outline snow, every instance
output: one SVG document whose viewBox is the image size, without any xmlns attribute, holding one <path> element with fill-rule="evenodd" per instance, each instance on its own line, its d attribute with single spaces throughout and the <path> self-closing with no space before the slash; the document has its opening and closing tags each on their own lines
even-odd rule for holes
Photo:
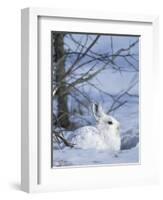
<svg viewBox="0 0 163 200">
<path fill-rule="evenodd" d="M 92 148 L 84 148 L 86 149 L 78 148 L 69 148 L 64 146 L 64 144 L 61 144 L 60 147 L 56 144 L 54 144 L 53 155 L 53 166 L 56 167 L 77 166 L 98 165 L 103 164 L 110 165 L 114 164 L 118 165 L 129 164 L 134 164 L 139 162 L 139 135 L 138 112 L 138 104 L 130 104 L 126 106 L 128 107 L 122 107 L 122 108 L 118 110 L 118 112 L 113 113 L 115 118 L 120 122 L 121 149 L 119 153 L 118 153 L 116 157 L 115 154 L 111 153 L 107 149 L 103 150 L 98 150 L 98 148 L 93 148 L 93 145 L 88 144 L 87 147 L 91 147 L 92 145 Z M 65 138 L 69 141 L 73 141 L 74 133 L 73 131 L 63 131 Z M 91 142 L 91 140 L 88 141 Z"/>
<path fill-rule="evenodd" d="M 63 149 L 54 150 L 53 155 L 55 159 L 53 161 L 53 165 L 54 167 L 73 166 L 79 166 L 83 165 L 87 166 L 87 165 L 110 164 L 110 165 L 115 164 L 121 165 L 126 164 L 138 164 L 139 160 L 139 150 L 138 144 L 137 146 L 129 150 L 123 150 L 118 153 L 116 157 L 114 154 L 109 154 L 111 153 L 106 150 L 102 151 L 103 150 L 91 149 L 81 149 L 69 148 L 67 147 Z"/>
</svg>

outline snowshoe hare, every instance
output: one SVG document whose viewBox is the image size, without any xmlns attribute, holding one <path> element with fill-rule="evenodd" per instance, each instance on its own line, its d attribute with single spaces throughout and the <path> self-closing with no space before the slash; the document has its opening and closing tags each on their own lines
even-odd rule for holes
<svg viewBox="0 0 163 200">
<path fill-rule="evenodd" d="M 73 143 L 76 148 L 88 149 L 107 150 L 108 150 L 116 155 L 120 149 L 121 143 L 120 133 L 119 126 L 120 128 L 120 123 L 114 118 L 106 114 L 103 110 L 100 104 L 93 104 L 92 108 L 94 116 L 96 120 L 96 126 L 87 126 L 79 128 L 74 131 L 74 137 L 73 137 L 71 142 Z"/>
</svg>

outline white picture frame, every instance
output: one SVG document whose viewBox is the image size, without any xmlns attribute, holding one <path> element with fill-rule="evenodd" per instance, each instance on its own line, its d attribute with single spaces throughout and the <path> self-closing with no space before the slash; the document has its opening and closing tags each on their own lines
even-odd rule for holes
<svg viewBox="0 0 163 200">
<path fill-rule="evenodd" d="M 107 13 L 101 12 L 65 10 L 59 10 L 43 8 L 26 8 L 22 10 L 21 32 L 22 49 L 21 64 L 22 68 L 21 77 L 22 78 L 21 85 L 22 109 L 21 138 L 21 184 L 22 190 L 28 192 L 55 191 L 77 189 L 87 189 L 104 188 L 118 186 L 134 185 L 153 184 L 158 183 L 159 177 L 158 162 L 159 164 L 159 130 L 157 126 L 157 119 L 155 116 L 155 111 L 154 106 L 157 102 L 157 91 L 153 89 L 153 94 L 149 101 L 150 93 L 149 88 L 157 88 L 158 58 L 158 16 L 146 16 L 123 14 Z M 50 90 L 48 88 L 50 79 L 48 70 L 43 69 L 44 77 L 39 73 L 42 63 L 46 62 L 50 64 L 48 58 L 42 61 L 39 58 L 41 52 L 47 57 L 46 52 L 40 50 L 40 44 L 39 31 L 45 30 L 57 27 L 60 30 L 75 30 L 75 23 L 81 24 L 77 28 L 83 30 L 82 23 L 87 23 L 87 31 L 96 30 L 93 27 L 89 28 L 89 23 L 97 25 L 110 23 L 109 22 L 113 23 L 115 30 L 121 34 L 144 34 L 144 41 L 141 50 L 141 66 L 148 65 L 148 69 L 142 66 L 141 77 L 141 100 L 142 102 L 140 107 L 144 114 L 141 117 L 141 130 L 143 133 L 141 137 L 141 161 L 140 165 L 117 166 L 111 167 L 106 166 L 100 167 L 68 168 L 52 170 L 50 160 L 50 135 L 41 134 L 41 130 L 48 127 L 46 119 L 41 117 L 42 113 L 49 119 L 50 107 L 46 107 L 40 112 L 40 107 L 46 104 L 50 106 L 49 93 L 45 93 L 49 96 L 45 99 L 40 94 Z M 64 23 L 54 23 L 55 18 L 62 21 Z M 102 31 L 107 33 L 108 29 L 103 26 Z M 40 19 L 45 19 L 42 26 L 40 26 Z M 130 28 L 124 30 L 123 25 Z M 151 108 L 151 114 L 147 113 Z M 148 125 L 151 118 L 150 127 Z M 67 20 L 70 24 L 66 25 Z M 45 50 L 49 48 L 44 46 Z M 150 133 L 150 137 L 146 136 Z M 42 125 L 39 124 L 40 120 Z"/>
</svg>

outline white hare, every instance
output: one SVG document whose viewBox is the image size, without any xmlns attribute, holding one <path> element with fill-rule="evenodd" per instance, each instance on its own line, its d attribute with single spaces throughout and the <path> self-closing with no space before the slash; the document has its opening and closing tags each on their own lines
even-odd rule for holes
<svg viewBox="0 0 163 200">
<path fill-rule="evenodd" d="M 106 114 L 103 110 L 100 104 L 93 104 L 93 113 L 96 120 L 96 126 L 87 126 L 79 128 L 74 131 L 74 136 L 71 140 L 71 141 L 75 146 L 77 148 L 88 149 L 93 148 L 99 150 L 104 150 L 106 149 L 115 154 L 117 154 L 120 149 L 121 143 L 120 132 L 119 127 L 120 129 L 120 123 L 114 118 Z"/>
</svg>

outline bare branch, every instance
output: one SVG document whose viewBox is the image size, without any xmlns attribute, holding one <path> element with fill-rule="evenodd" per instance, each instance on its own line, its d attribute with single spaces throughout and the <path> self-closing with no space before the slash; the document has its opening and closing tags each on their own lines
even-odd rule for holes
<svg viewBox="0 0 163 200">
<path fill-rule="evenodd" d="M 81 56 L 79 53 L 79 55 L 73 64 L 69 69 L 69 71 L 68 69 L 65 75 L 67 76 L 67 74 L 69 74 L 76 65 L 76 64 L 80 62 L 83 57 L 84 59 L 84 57 L 90 50 L 95 44 L 99 38 L 101 36 L 100 35 L 96 36 L 96 37 L 92 42 L 87 48 L 83 54 Z"/>
</svg>

